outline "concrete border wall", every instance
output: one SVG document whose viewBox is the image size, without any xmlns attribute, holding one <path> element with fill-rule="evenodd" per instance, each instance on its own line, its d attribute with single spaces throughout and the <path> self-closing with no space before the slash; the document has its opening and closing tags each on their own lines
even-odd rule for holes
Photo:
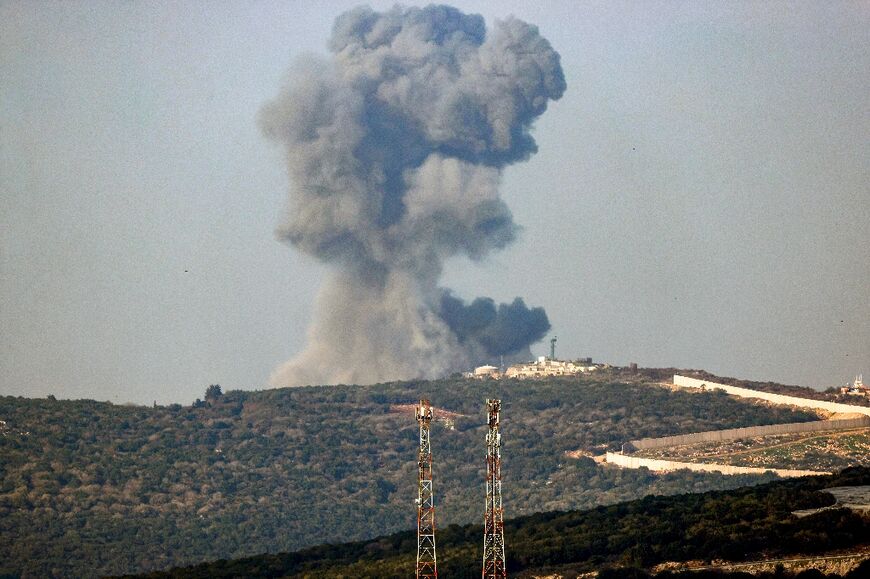
<svg viewBox="0 0 870 579">
<path fill-rule="evenodd" d="M 824 410 L 836 413 L 859 413 L 870 417 L 870 407 L 857 406 L 776 394 L 727 385 L 678 375 L 675 374 L 673 380 L 675 386 L 694 388 L 719 389 L 739 397 L 760 399 L 779 404 Z"/>
<path fill-rule="evenodd" d="M 655 438 L 648 438 L 633 440 L 628 443 L 636 450 L 644 450 L 662 448 L 706 442 L 714 442 L 773 435 L 806 432 L 820 432 L 845 430 L 870 427 L 870 415 L 857 418 L 768 425 L 729 429 Z"/>
<path fill-rule="evenodd" d="M 832 474 L 828 472 L 769 468 L 744 467 L 713 463 L 692 463 L 655 459 L 649 459 L 626 455 L 620 453 L 606 452 L 606 462 L 612 464 L 626 468 L 631 468 L 635 469 L 644 467 L 657 472 L 670 472 L 683 469 L 700 472 L 717 472 L 728 475 L 745 474 L 762 474 L 766 472 L 772 472 L 782 477 L 820 476 Z"/>
</svg>

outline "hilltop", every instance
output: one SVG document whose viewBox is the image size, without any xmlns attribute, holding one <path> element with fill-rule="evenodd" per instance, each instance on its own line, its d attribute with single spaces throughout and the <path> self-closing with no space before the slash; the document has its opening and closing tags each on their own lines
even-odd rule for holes
<svg viewBox="0 0 870 579">
<path fill-rule="evenodd" d="M 438 526 L 476 522 L 481 515 L 485 397 L 498 397 L 504 400 L 504 497 L 508 516 L 594 507 L 646 496 L 728 488 L 768 481 L 771 475 L 734 477 L 680 472 L 658 476 L 646 470 L 628 471 L 595 464 L 590 458 L 568 459 L 567 450 L 597 454 L 634 438 L 816 419 L 813 413 L 737 400 L 720 392 L 678 393 L 657 385 L 672 369 L 633 375 L 615 373 L 536 381 L 480 381 L 457 379 L 387 383 L 371 386 L 335 386 L 224 393 L 192 406 L 130 407 L 86 400 L 70 401 L 1 397 L 0 407 L 0 572 L 28 577 L 118 574 L 168 568 L 207 560 L 289 551 L 322 543 L 358 540 L 415 527 L 417 425 L 408 408 L 421 397 L 431 398 L 437 416 L 432 432 Z"/>
</svg>

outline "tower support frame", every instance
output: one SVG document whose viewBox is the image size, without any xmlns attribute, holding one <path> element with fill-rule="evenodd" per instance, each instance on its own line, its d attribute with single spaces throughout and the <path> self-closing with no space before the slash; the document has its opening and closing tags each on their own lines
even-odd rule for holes
<svg viewBox="0 0 870 579">
<path fill-rule="evenodd" d="M 418 537 L 416 572 L 416 579 L 437 579 L 437 568 L 435 534 L 435 517 L 434 494 L 432 482 L 432 456 L 430 440 L 430 425 L 433 418 L 433 411 L 429 400 L 422 399 L 416 409 L 416 417 L 419 427 L 417 521 Z"/>
<path fill-rule="evenodd" d="M 497 399 L 487 399 L 488 419 L 488 431 L 486 439 L 487 452 L 486 505 L 485 510 L 482 573 L 482 579 L 505 579 L 507 575 L 506 571 L 502 495 L 501 491 L 500 452 L 501 444 L 500 421 L 501 401 Z"/>
</svg>

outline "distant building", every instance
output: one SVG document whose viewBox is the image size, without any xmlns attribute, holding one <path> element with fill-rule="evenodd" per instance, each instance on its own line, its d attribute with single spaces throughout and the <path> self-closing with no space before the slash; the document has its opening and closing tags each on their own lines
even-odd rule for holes
<svg viewBox="0 0 870 579">
<path fill-rule="evenodd" d="M 485 366 L 476 367 L 472 373 L 472 377 L 477 378 L 500 378 L 500 372 L 498 367 L 487 365 L 483 365 Z"/>
<path fill-rule="evenodd" d="M 863 380 L 863 375 L 858 375 L 855 379 L 852 384 L 847 385 L 840 388 L 841 394 L 870 397 L 870 387 L 864 385 Z"/>
<path fill-rule="evenodd" d="M 575 362 L 555 360 L 542 356 L 534 362 L 510 366 L 505 373 L 505 377 L 510 378 L 536 378 L 550 376 L 559 376 L 572 375 L 590 372 L 596 370 L 597 366 L 591 364 L 591 359 L 583 360 L 589 364 L 583 365 Z"/>
</svg>

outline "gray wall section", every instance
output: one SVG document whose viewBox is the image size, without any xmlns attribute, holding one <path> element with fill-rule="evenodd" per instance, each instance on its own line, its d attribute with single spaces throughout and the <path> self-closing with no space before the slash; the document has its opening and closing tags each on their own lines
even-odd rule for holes
<svg viewBox="0 0 870 579">
<path fill-rule="evenodd" d="M 790 433 L 834 431 L 870 427 L 870 417 L 865 416 L 859 418 L 831 420 L 750 427 L 711 431 L 657 438 L 647 438 L 630 441 L 626 446 L 638 450 L 644 450 L 691 444 L 722 441 Z"/>
</svg>

